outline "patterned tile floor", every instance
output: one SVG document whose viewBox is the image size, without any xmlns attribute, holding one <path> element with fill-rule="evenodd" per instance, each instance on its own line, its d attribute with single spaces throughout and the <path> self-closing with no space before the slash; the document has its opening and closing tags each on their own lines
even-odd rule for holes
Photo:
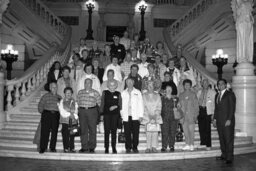
<svg viewBox="0 0 256 171">
<path fill-rule="evenodd" d="M 110 170 L 117 171 L 160 171 L 164 170 L 169 171 L 180 171 L 184 170 L 193 171 L 211 171 L 209 170 L 218 171 L 256 171 L 256 152 L 251 154 L 239 155 L 235 156 L 235 162 L 229 166 L 224 163 L 220 161 L 216 161 L 215 158 L 193 159 L 183 160 L 148 162 L 96 162 L 78 161 L 80 162 L 72 161 L 59 161 L 37 160 L 26 159 L 12 158 L 0 158 L 0 170 L 3 171 L 74 171 L 86 171 L 112 171 Z"/>
</svg>

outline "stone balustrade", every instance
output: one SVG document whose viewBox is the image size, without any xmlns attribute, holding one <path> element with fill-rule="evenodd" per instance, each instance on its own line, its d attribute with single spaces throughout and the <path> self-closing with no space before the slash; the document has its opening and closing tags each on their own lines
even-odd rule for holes
<svg viewBox="0 0 256 171">
<path fill-rule="evenodd" d="M 64 35 L 66 32 L 67 25 L 57 16 L 43 3 L 39 0 L 21 0 L 26 6 L 38 16 L 47 24 L 54 28 L 59 34 L 64 36 Z"/>
<path fill-rule="evenodd" d="M 186 27 L 195 20 L 206 11 L 213 5 L 219 2 L 218 0 L 200 0 L 187 12 L 181 17 L 177 20 L 170 26 L 169 27 L 169 31 L 171 36 L 173 37 L 177 35 L 179 33 Z"/>
</svg>

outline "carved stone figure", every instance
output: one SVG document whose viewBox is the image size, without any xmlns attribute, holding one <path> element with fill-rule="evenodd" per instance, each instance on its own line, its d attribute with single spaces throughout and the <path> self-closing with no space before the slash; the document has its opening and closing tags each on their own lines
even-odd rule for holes
<svg viewBox="0 0 256 171">
<path fill-rule="evenodd" d="M 252 62 L 253 60 L 253 26 L 254 20 L 252 15 L 253 5 L 253 0 L 232 0 L 231 3 L 234 18 L 236 22 L 237 40 L 237 59 L 238 63 L 247 62 Z"/>
</svg>

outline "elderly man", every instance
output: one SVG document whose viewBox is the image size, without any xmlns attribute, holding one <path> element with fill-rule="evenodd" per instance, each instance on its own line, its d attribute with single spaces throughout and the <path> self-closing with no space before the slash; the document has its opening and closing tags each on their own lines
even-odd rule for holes
<svg viewBox="0 0 256 171">
<path fill-rule="evenodd" d="M 126 53 L 126 51 L 124 45 L 120 44 L 120 38 L 118 36 L 114 36 L 113 39 L 114 43 L 113 41 L 113 44 L 111 44 L 111 55 L 112 57 L 115 56 L 118 58 L 118 62 L 120 65 L 123 61 L 125 57 Z"/>
<path fill-rule="evenodd" d="M 47 148 L 49 139 L 49 135 L 51 131 L 50 151 L 52 152 L 56 152 L 56 145 L 59 122 L 59 120 L 60 116 L 58 107 L 57 105 L 61 99 L 61 98 L 62 97 L 57 94 L 57 84 L 56 82 L 52 82 L 49 84 L 50 92 L 46 93 L 40 100 L 40 101 L 38 105 L 38 112 L 42 114 L 41 117 L 41 134 L 40 145 L 40 149 L 39 153 L 41 154 L 45 152 Z"/>
<path fill-rule="evenodd" d="M 137 148 L 139 141 L 139 134 L 140 122 L 143 118 L 144 108 L 141 92 L 138 89 L 134 88 L 134 81 L 131 77 L 126 80 L 127 88 L 121 93 L 122 101 L 122 110 L 120 111 L 122 119 L 123 119 L 124 127 L 124 131 L 126 139 L 125 146 L 127 154 L 128 153 L 130 153 L 132 148 L 134 153 L 138 153 L 139 152 Z"/>
<path fill-rule="evenodd" d="M 78 93 L 77 98 L 79 109 L 78 108 L 80 126 L 81 128 L 81 146 L 82 148 L 78 151 L 81 153 L 87 152 L 94 153 L 94 151 L 96 147 L 96 132 L 98 116 L 99 115 L 98 108 L 101 104 L 101 98 L 99 92 L 93 89 L 92 90 L 92 85 L 93 81 L 91 79 L 87 78 L 84 82 L 84 89 L 80 90 Z"/>
<path fill-rule="evenodd" d="M 198 121 L 200 137 L 201 142 L 200 145 L 206 145 L 206 149 L 209 150 L 210 150 L 211 146 L 211 124 L 212 116 L 214 112 L 215 105 L 215 101 L 214 103 L 216 92 L 212 89 L 211 89 L 209 85 L 210 85 L 207 79 L 204 79 L 202 83 L 202 89 L 198 91 L 197 96 L 199 100 L 199 112 Z"/>
</svg>

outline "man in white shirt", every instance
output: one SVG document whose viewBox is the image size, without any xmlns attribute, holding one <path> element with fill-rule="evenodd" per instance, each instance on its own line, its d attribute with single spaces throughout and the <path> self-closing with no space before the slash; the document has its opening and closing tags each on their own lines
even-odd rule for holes
<svg viewBox="0 0 256 171">
<path fill-rule="evenodd" d="M 84 68 L 84 72 L 80 77 L 79 79 L 78 77 L 77 86 L 77 90 L 76 88 L 77 94 L 80 90 L 84 89 L 84 83 L 86 79 L 91 79 L 92 81 L 92 89 L 96 90 L 97 91 L 101 94 L 101 85 L 99 80 L 97 76 L 93 74 L 92 73 L 92 66 L 91 64 L 87 64 Z"/>
<path fill-rule="evenodd" d="M 134 83 L 133 79 L 129 78 L 126 80 L 127 88 L 121 93 L 122 101 L 122 110 L 120 111 L 122 119 L 123 119 L 124 127 L 124 131 L 126 139 L 125 146 L 127 154 L 128 153 L 130 153 L 132 148 L 134 153 L 139 153 L 138 148 L 139 138 L 140 120 L 141 122 L 143 118 L 144 108 L 143 103 L 142 96 L 141 92 L 135 88 L 134 87 Z"/>
<path fill-rule="evenodd" d="M 148 66 L 148 63 L 146 62 L 147 58 L 146 54 L 144 52 L 142 55 L 141 53 L 141 58 L 142 62 L 139 64 L 138 65 L 139 69 L 138 74 L 143 78 L 149 74 L 147 66 Z"/>
<path fill-rule="evenodd" d="M 114 79 L 115 79 L 121 82 L 122 82 L 121 68 L 118 64 L 118 58 L 114 56 L 113 58 L 112 56 L 112 63 L 107 66 L 104 73 L 103 77 L 103 81 L 106 81 L 107 79 L 107 74 L 108 70 L 112 69 L 112 71 L 113 69 L 115 74 Z"/>
<path fill-rule="evenodd" d="M 125 48 L 126 52 L 129 48 L 130 49 L 131 40 L 127 37 L 129 36 L 128 31 L 125 31 L 123 34 L 123 36 L 120 40 L 120 44 L 123 44 Z"/>
</svg>

